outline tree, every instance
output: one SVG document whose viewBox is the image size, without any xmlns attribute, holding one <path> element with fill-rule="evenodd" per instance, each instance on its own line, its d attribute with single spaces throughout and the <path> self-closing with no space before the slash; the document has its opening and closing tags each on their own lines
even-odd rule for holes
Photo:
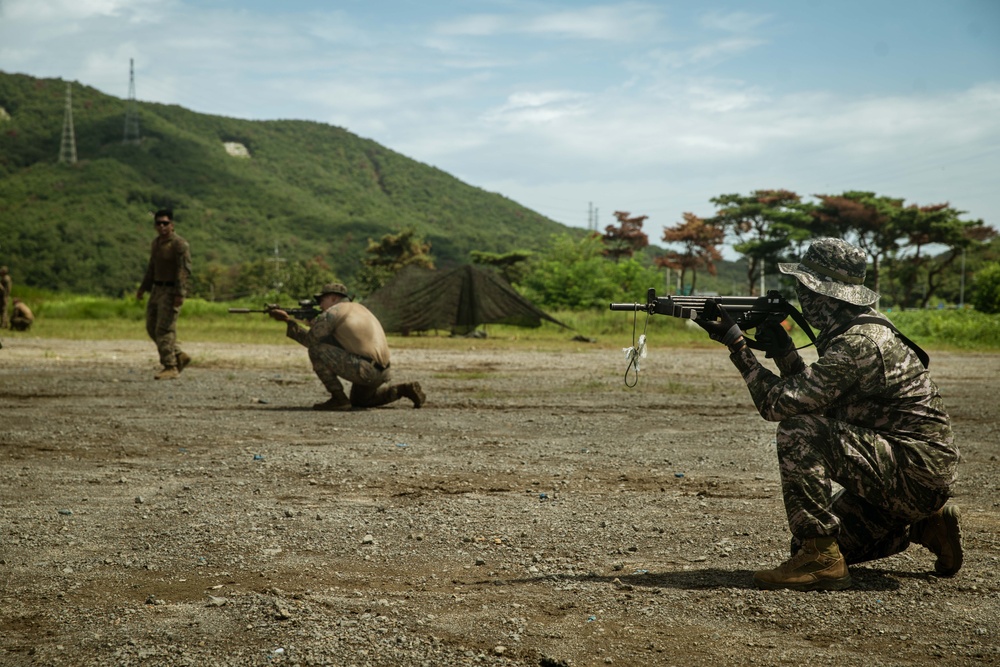
<svg viewBox="0 0 1000 667">
<path fill-rule="evenodd" d="M 377 242 L 369 238 L 366 250 L 368 257 L 362 261 L 364 265 L 357 277 L 359 288 L 369 293 L 383 286 L 393 275 L 406 266 L 415 265 L 434 270 L 434 260 L 430 254 L 431 244 L 422 239 L 413 228 L 406 228 L 395 234 L 386 234 Z"/>
<path fill-rule="evenodd" d="M 748 195 L 731 194 L 721 195 L 710 200 L 719 207 L 715 216 L 704 220 L 709 224 L 722 229 L 734 239 L 733 248 L 747 258 L 747 277 L 750 294 L 755 296 L 760 277 L 769 266 L 773 267 L 786 258 L 787 251 L 796 244 L 800 244 L 811 236 L 811 205 L 804 204 L 796 193 L 785 190 L 757 190 Z"/>
<path fill-rule="evenodd" d="M 525 296 L 542 307 L 572 309 L 607 309 L 609 303 L 616 301 L 645 301 L 647 289 L 660 281 L 658 272 L 633 258 L 619 262 L 609 262 L 604 255 L 605 246 L 600 235 L 596 233 L 577 240 L 567 234 L 553 236 L 550 249 L 532 258 L 529 271 L 522 281 Z"/>
<path fill-rule="evenodd" d="M 889 266 L 893 276 L 892 293 L 894 301 L 902 307 L 926 307 L 940 286 L 947 271 L 963 251 L 976 244 L 980 244 L 996 235 L 996 231 L 984 224 L 982 220 L 967 221 L 959 219 L 965 212 L 954 209 L 947 203 L 924 206 L 912 205 L 901 210 L 897 216 L 895 224 L 903 239 L 898 250 L 892 254 Z M 934 255 L 931 250 L 938 245 L 946 246 L 946 251 Z"/>
<path fill-rule="evenodd" d="M 512 285 L 519 283 L 523 278 L 527 270 L 526 262 L 535 254 L 529 251 L 514 251 L 501 254 L 475 250 L 470 252 L 473 263 L 481 265 L 493 267 Z"/>
<path fill-rule="evenodd" d="M 312 295 L 323 285 L 338 280 L 333 270 L 322 257 L 318 256 L 307 260 L 290 262 L 283 272 L 282 281 L 280 292 L 295 299 L 303 299 Z"/>
<path fill-rule="evenodd" d="M 685 279 L 687 270 L 692 270 L 691 291 L 695 292 L 697 268 L 704 266 L 713 277 L 717 272 L 715 263 L 723 258 L 717 246 L 723 242 L 725 235 L 725 230 L 708 223 L 689 211 L 683 214 L 684 221 L 672 227 L 664 229 L 662 240 L 668 243 L 681 244 L 683 251 L 670 250 L 664 255 L 656 258 L 655 262 L 658 266 L 671 268 L 680 272 L 680 282 L 682 287 L 686 284 Z"/>
<path fill-rule="evenodd" d="M 604 251 L 605 255 L 612 258 L 617 262 L 623 257 L 631 258 L 637 250 L 647 247 L 649 243 L 648 237 L 642 230 L 643 223 L 649 216 L 640 216 L 630 217 L 630 213 L 622 211 L 615 211 L 614 215 L 618 221 L 619 225 L 608 225 L 602 238 L 606 247 Z"/>
<path fill-rule="evenodd" d="M 872 267 L 867 279 L 874 291 L 880 292 L 880 272 L 882 258 L 898 248 L 897 240 L 899 236 L 897 221 L 904 200 L 877 196 L 871 192 L 849 191 L 839 195 L 814 195 L 822 203 L 810 212 L 815 221 L 814 232 L 821 235 L 837 236 L 843 238 L 854 238 L 870 259 Z"/>
</svg>

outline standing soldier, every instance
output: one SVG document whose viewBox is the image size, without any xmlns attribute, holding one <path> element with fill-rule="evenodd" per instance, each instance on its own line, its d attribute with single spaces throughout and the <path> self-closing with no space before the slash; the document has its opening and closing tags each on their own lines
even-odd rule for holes
<svg viewBox="0 0 1000 667">
<path fill-rule="evenodd" d="M 12 281 L 7 266 L 0 266 L 0 328 L 8 328 L 9 324 L 9 306 L 12 295 Z"/>
<path fill-rule="evenodd" d="M 176 323 L 185 296 L 187 284 L 191 271 L 190 251 L 188 243 L 174 232 L 173 210 L 166 209 L 155 212 L 154 220 L 157 236 L 152 243 L 150 259 L 144 277 L 136 295 L 140 301 L 146 291 L 151 291 L 146 310 L 146 330 L 151 339 L 155 341 L 163 368 L 154 379 L 175 379 L 191 361 L 191 357 L 180 350 L 176 342 Z"/>
</svg>

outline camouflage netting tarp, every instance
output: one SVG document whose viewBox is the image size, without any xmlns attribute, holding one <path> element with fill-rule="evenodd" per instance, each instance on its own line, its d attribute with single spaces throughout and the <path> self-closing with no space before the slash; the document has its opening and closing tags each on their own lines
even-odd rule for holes
<svg viewBox="0 0 1000 667">
<path fill-rule="evenodd" d="M 566 327 L 519 294 L 500 276 L 489 270 L 467 265 L 448 271 L 432 271 L 415 267 L 406 267 L 383 287 L 370 295 L 363 302 L 379 319 L 387 332 L 404 334 L 432 330 L 447 330 L 457 335 L 465 335 L 481 324 L 505 324 L 528 327 L 540 327 L 542 319 Z"/>
</svg>

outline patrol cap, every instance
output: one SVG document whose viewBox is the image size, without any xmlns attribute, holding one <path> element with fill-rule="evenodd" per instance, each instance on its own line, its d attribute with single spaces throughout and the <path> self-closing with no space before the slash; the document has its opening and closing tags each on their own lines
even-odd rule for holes
<svg viewBox="0 0 1000 667">
<path fill-rule="evenodd" d="M 837 238 L 820 238 L 812 243 L 799 263 L 779 263 L 778 268 L 781 273 L 792 275 L 807 288 L 814 292 L 856 305 L 871 305 L 879 299 L 880 295 L 863 285 L 866 273 L 867 255 L 863 250 Z"/>
<path fill-rule="evenodd" d="M 349 298 L 346 286 L 340 283 L 329 283 L 322 286 L 321 290 L 316 294 L 314 296 L 314 301 L 319 302 L 322 297 L 328 294 L 335 294 Z"/>
</svg>

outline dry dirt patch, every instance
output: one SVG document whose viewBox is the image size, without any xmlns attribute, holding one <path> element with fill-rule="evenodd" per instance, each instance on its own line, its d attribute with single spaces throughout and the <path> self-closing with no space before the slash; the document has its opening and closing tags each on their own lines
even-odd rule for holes
<svg viewBox="0 0 1000 667">
<path fill-rule="evenodd" d="M 833 594 L 754 591 L 751 571 L 783 560 L 788 545 L 773 449 L 773 426 L 757 418 L 741 381 L 722 350 L 651 349 L 636 389 L 623 387 L 620 345 L 584 345 L 558 353 L 504 350 L 479 340 L 462 350 L 397 350 L 392 361 L 398 380 L 420 380 L 429 398 L 421 411 L 404 404 L 338 415 L 308 410 L 323 395 L 300 349 L 287 346 L 189 345 L 197 361 L 175 382 L 155 382 L 152 345 L 127 341 L 67 341 L 14 338 L 0 353 L 0 664 L 77 665 L 325 664 L 336 665 L 794 665 L 818 662 L 841 665 L 994 664 L 1000 660 L 998 516 L 1000 355 L 933 355 L 932 370 L 949 404 L 965 458 L 957 499 L 965 512 L 966 566 L 953 580 L 933 577 L 931 555 L 916 547 L 891 559 L 855 568 L 856 588 Z"/>
</svg>

